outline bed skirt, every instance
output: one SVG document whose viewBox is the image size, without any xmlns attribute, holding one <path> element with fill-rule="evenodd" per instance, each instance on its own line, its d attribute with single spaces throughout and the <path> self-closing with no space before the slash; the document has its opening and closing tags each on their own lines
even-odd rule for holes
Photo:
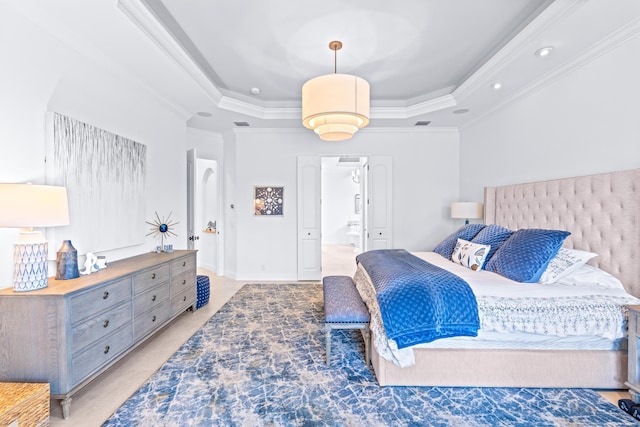
<svg viewBox="0 0 640 427">
<path fill-rule="evenodd" d="M 382 386 L 440 386 L 463 387 L 516 387 L 621 389 L 628 388 L 623 384 L 627 379 L 627 351 L 587 350 L 501 350 L 479 349 L 434 349 L 416 348 L 415 353 L 415 365 L 403 368 L 397 366 L 380 356 L 376 351 L 372 351 L 372 363 L 378 383 Z"/>
</svg>

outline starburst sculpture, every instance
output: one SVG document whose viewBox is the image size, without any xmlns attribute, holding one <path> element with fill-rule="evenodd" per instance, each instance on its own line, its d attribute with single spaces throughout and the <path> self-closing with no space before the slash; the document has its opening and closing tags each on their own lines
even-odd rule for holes
<svg viewBox="0 0 640 427">
<path fill-rule="evenodd" d="M 160 246 L 161 250 L 164 250 L 164 237 L 177 236 L 172 230 L 172 227 L 179 223 L 177 222 L 172 222 L 170 219 L 172 212 L 170 212 L 166 219 L 163 216 L 162 220 L 159 215 L 155 211 L 156 219 L 152 222 L 146 221 L 146 223 L 152 226 L 151 231 L 145 236 L 153 235 L 153 237 L 160 237 Z"/>
</svg>

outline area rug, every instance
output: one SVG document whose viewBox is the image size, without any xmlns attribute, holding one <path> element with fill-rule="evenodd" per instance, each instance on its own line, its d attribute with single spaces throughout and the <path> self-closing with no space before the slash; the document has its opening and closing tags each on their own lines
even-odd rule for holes
<svg viewBox="0 0 640 427">
<path fill-rule="evenodd" d="M 555 389 L 408 387 L 379 387 L 372 371 L 364 362 L 364 344 L 359 331 L 334 331 L 332 335 L 332 364 L 328 367 L 325 362 L 322 290 L 321 284 L 247 284 L 195 334 L 120 408 L 105 422 L 104 426 L 599 426 L 638 426 L 634 419 L 591 390 Z"/>
</svg>

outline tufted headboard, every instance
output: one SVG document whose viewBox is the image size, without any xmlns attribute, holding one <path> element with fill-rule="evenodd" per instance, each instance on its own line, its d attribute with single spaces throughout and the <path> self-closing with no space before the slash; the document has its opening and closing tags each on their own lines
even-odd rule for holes
<svg viewBox="0 0 640 427">
<path fill-rule="evenodd" d="M 589 264 L 599 267 L 620 279 L 629 293 L 640 298 L 640 169 L 538 182 L 485 188 L 485 224 L 496 224 L 515 230 L 523 228 L 563 229 L 572 233 L 564 243 L 565 247 L 590 251 L 599 254 Z"/>
</svg>

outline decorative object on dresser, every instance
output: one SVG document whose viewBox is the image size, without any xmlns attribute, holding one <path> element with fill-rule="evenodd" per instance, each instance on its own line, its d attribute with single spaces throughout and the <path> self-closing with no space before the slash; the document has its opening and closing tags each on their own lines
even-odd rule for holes
<svg viewBox="0 0 640 427">
<path fill-rule="evenodd" d="M 77 251 L 70 240 L 64 240 L 60 248 L 57 253 L 56 264 L 56 274 L 55 278 L 59 280 L 66 280 L 76 278 L 80 275 L 78 266 Z"/>
<path fill-rule="evenodd" d="M 93 274 L 62 281 L 51 278 L 47 288 L 28 293 L 16 293 L 9 290 L 0 290 L 0 361 L 0 381 L 50 382 L 52 398 L 62 399 L 63 417 L 69 417 L 71 396 L 144 341 L 166 324 L 196 303 L 196 251 L 179 250 L 172 253 L 148 253 L 109 263 L 109 269 L 102 269 Z"/>
<path fill-rule="evenodd" d="M 48 268 L 48 243 L 40 231 L 34 231 L 32 227 L 51 227 L 69 224 L 69 214 L 66 188 L 57 186 L 2 183 L 0 187 L 0 227 L 21 228 L 19 239 L 14 248 L 14 273 L 13 284 L 14 290 L 19 292 L 37 290 L 47 286 Z"/>
<path fill-rule="evenodd" d="M 472 202 L 453 202 L 451 205 L 451 218 L 458 219 L 465 219 L 465 224 L 469 224 L 469 219 L 481 219 L 483 216 L 483 207 L 482 203 Z"/>
<path fill-rule="evenodd" d="M 156 252 L 164 251 L 169 252 L 173 251 L 172 244 L 170 250 L 166 250 L 170 248 L 165 247 L 164 242 L 165 237 L 178 236 L 172 231 L 174 225 L 179 223 L 171 221 L 172 212 L 170 212 L 168 216 L 161 219 L 159 215 L 155 212 L 156 219 L 152 222 L 146 221 L 146 223 L 152 226 L 150 232 L 146 234 L 146 236 L 153 235 L 153 237 L 160 237 L 160 250 L 156 250 Z"/>
</svg>

